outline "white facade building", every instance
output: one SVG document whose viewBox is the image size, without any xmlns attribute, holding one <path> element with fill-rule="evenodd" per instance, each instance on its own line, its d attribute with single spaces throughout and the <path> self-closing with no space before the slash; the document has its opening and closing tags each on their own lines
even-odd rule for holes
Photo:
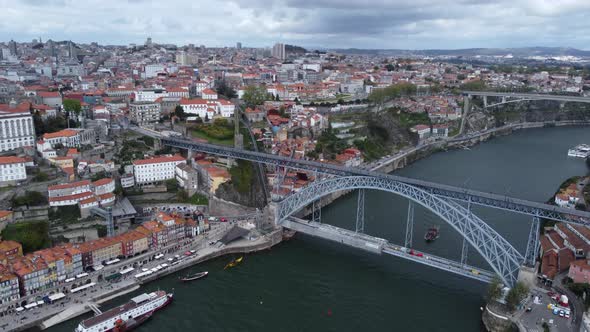
<svg viewBox="0 0 590 332">
<path fill-rule="evenodd" d="M 157 100 L 158 98 L 163 97 L 167 97 L 168 95 L 167 91 L 164 89 L 140 89 L 135 91 L 135 102 L 153 102 Z"/>
<path fill-rule="evenodd" d="M 13 184 L 19 181 L 25 180 L 27 178 L 25 164 L 26 162 L 24 158 L 15 157 L 11 156 L 5 157 L 0 157 L 0 186 L 8 185 Z"/>
<path fill-rule="evenodd" d="M 180 104 L 183 108 L 185 113 L 198 115 L 199 117 L 204 119 L 206 115 L 210 119 L 216 115 L 220 115 L 225 118 L 229 118 L 233 116 L 235 110 L 235 106 L 231 101 L 221 99 L 217 100 L 208 100 L 202 99 L 196 98 L 198 99 L 185 99 L 181 100 Z"/>
<path fill-rule="evenodd" d="M 141 125 L 155 123 L 159 121 L 161 113 L 161 106 L 159 103 L 151 102 L 139 102 L 135 103 L 131 103 L 129 106 L 130 117 L 132 122 Z"/>
<path fill-rule="evenodd" d="M 0 104 L 0 151 L 8 151 L 25 146 L 35 146 L 35 130 L 32 116 L 29 110 L 28 103 L 24 103 L 17 106 L 15 102 L 8 104 Z"/>
<path fill-rule="evenodd" d="M 166 73 L 166 69 L 164 65 L 160 64 L 149 64 L 151 65 L 146 65 L 144 71 L 144 78 L 150 78 L 155 77 L 160 73 Z"/>
<path fill-rule="evenodd" d="M 137 160 L 133 162 L 134 168 L 135 182 L 139 185 L 160 182 L 175 178 L 175 170 L 177 165 L 187 161 L 180 155 L 175 155 L 173 156 L 161 156 L 149 159 Z"/>
<path fill-rule="evenodd" d="M 61 144 L 67 147 L 79 147 L 82 145 L 86 145 L 91 144 L 96 142 L 95 134 L 93 130 L 85 129 L 74 128 L 72 129 L 66 129 L 51 133 L 47 133 L 42 136 L 43 141 L 49 143 L 53 148 L 57 144 Z"/>
</svg>

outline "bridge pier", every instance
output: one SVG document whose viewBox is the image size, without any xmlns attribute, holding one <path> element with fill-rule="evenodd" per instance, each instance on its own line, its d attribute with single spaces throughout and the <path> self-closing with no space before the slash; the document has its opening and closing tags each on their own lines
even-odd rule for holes
<svg viewBox="0 0 590 332">
<path fill-rule="evenodd" d="M 540 245 L 539 241 L 540 225 L 540 221 L 539 217 L 535 216 L 532 221 L 528 239 L 526 251 L 525 256 L 525 263 L 529 266 L 535 266 L 536 260 L 538 258 Z"/>
<path fill-rule="evenodd" d="M 464 266 L 466 265 L 468 256 L 468 243 L 466 239 L 464 237 L 463 239 L 461 257 L 461 265 Z"/>
<path fill-rule="evenodd" d="M 414 205 L 412 201 L 411 200 L 409 201 L 407 218 L 406 231 L 405 244 L 404 244 L 406 248 L 411 248 L 412 245 L 414 216 Z"/>
<path fill-rule="evenodd" d="M 487 96 L 483 96 L 484 108 L 487 108 L 488 105 L 487 100 Z"/>
<path fill-rule="evenodd" d="M 280 227 L 279 212 L 279 205 L 277 202 L 271 201 L 264 209 L 261 224 L 262 222 L 261 228 L 264 229 L 269 226 L 273 229 Z"/>
<path fill-rule="evenodd" d="M 460 130 L 459 135 L 462 135 L 464 131 L 465 124 L 467 115 L 470 110 L 470 103 L 471 95 L 465 95 L 464 98 L 464 107 L 461 122 Z"/>
<path fill-rule="evenodd" d="M 321 207 L 322 209 L 321 201 L 321 197 L 318 201 L 314 201 L 312 204 L 312 221 L 316 222 L 321 223 Z M 316 202 L 318 202 L 317 204 L 317 208 L 316 206 Z"/>
<path fill-rule="evenodd" d="M 365 205 L 365 190 L 363 189 L 359 189 L 358 192 L 357 206 L 356 225 L 356 232 L 359 233 L 364 233 L 364 221 L 365 213 L 364 209 Z"/>
</svg>

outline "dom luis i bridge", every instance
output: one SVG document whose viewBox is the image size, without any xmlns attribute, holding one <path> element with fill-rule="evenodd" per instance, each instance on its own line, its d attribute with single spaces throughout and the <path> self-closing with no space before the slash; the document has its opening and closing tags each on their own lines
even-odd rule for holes
<svg viewBox="0 0 590 332">
<path fill-rule="evenodd" d="M 489 282 L 497 275 L 506 285 L 511 286 L 519 279 L 519 273 L 526 274 L 528 278 L 535 277 L 531 271 L 539 252 L 540 219 L 545 219 L 590 226 L 590 213 L 517 198 L 388 174 L 376 172 L 370 170 L 297 159 L 236 148 L 202 143 L 176 137 L 165 137 L 154 131 L 132 126 L 133 131 L 159 139 L 162 145 L 199 152 L 271 165 L 283 169 L 303 170 L 324 176 L 302 189 L 278 201 L 270 202 L 265 209 L 265 222 L 336 242 L 377 254 L 389 254 L 484 282 Z M 408 200 L 408 206 L 404 245 L 396 245 L 384 239 L 364 234 L 365 224 L 365 190 L 378 190 L 401 196 Z M 422 206 L 442 219 L 463 237 L 460 262 L 429 254 L 417 254 L 411 250 L 414 219 L 414 209 L 416 205 Z M 307 207 L 313 205 L 323 197 L 339 191 L 357 191 L 356 230 L 349 230 L 318 222 L 299 219 L 294 216 Z M 476 205 L 530 216 L 531 223 L 526 250 L 523 254 L 472 211 L 472 207 Z M 467 265 L 467 254 L 470 247 L 476 250 L 489 265 L 491 271 Z"/>
</svg>

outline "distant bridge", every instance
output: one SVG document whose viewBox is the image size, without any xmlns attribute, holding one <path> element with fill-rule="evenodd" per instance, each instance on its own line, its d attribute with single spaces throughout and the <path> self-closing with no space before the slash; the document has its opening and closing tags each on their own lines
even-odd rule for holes
<svg viewBox="0 0 590 332">
<path fill-rule="evenodd" d="M 489 108 L 510 103 L 513 103 L 525 101 L 546 100 L 564 102 L 569 102 L 590 103 L 590 98 L 586 97 L 562 95 L 543 94 L 533 93 L 501 92 L 481 91 L 462 91 L 464 98 L 464 106 L 460 130 L 460 134 L 464 134 L 464 128 L 467 114 L 471 111 L 471 100 L 474 96 L 483 97 L 484 108 Z M 499 102 L 491 103 L 493 104 L 488 103 L 488 97 L 492 97 L 501 98 Z"/>
</svg>

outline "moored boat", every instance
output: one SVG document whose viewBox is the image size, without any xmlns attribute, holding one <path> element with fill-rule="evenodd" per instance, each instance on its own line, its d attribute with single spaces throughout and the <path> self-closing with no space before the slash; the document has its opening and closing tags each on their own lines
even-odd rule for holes
<svg viewBox="0 0 590 332">
<path fill-rule="evenodd" d="M 225 266 L 224 269 L 231 268 L 236 266 L 242 262 L 243 258 L 243 256 L 240 257 L 232 261 Z"/>
<path fill-rule="evenodd" d="M 101 313 L 91 318 L 84 320 L 76 327 L 75 332 L 125 332 L 135 328 L 147 320 L 157 311 L 163 308 L 172 302 L 173 294 L 162 291 L 157 291 L 150 293 L 145 293 L 132 298 L 130 302 Z"/>
<path fill-rule="evenodd" d="M 204 271 L 206 272 L 200 272 L 192 275 L 188 275 L 185 277 L 180 277 L 179 279 L 184 282 L 192 281 L 206 277 L 208 275 L 208 271 Z"/>
<path fill-rule="evenodd" d="M 426 241 L 427 242 L 431 242 L 435 240 L 439 237 L 439 226 L 431 226 L 427 231 L 424 237 L 424 238 Z"/>
</svg>

